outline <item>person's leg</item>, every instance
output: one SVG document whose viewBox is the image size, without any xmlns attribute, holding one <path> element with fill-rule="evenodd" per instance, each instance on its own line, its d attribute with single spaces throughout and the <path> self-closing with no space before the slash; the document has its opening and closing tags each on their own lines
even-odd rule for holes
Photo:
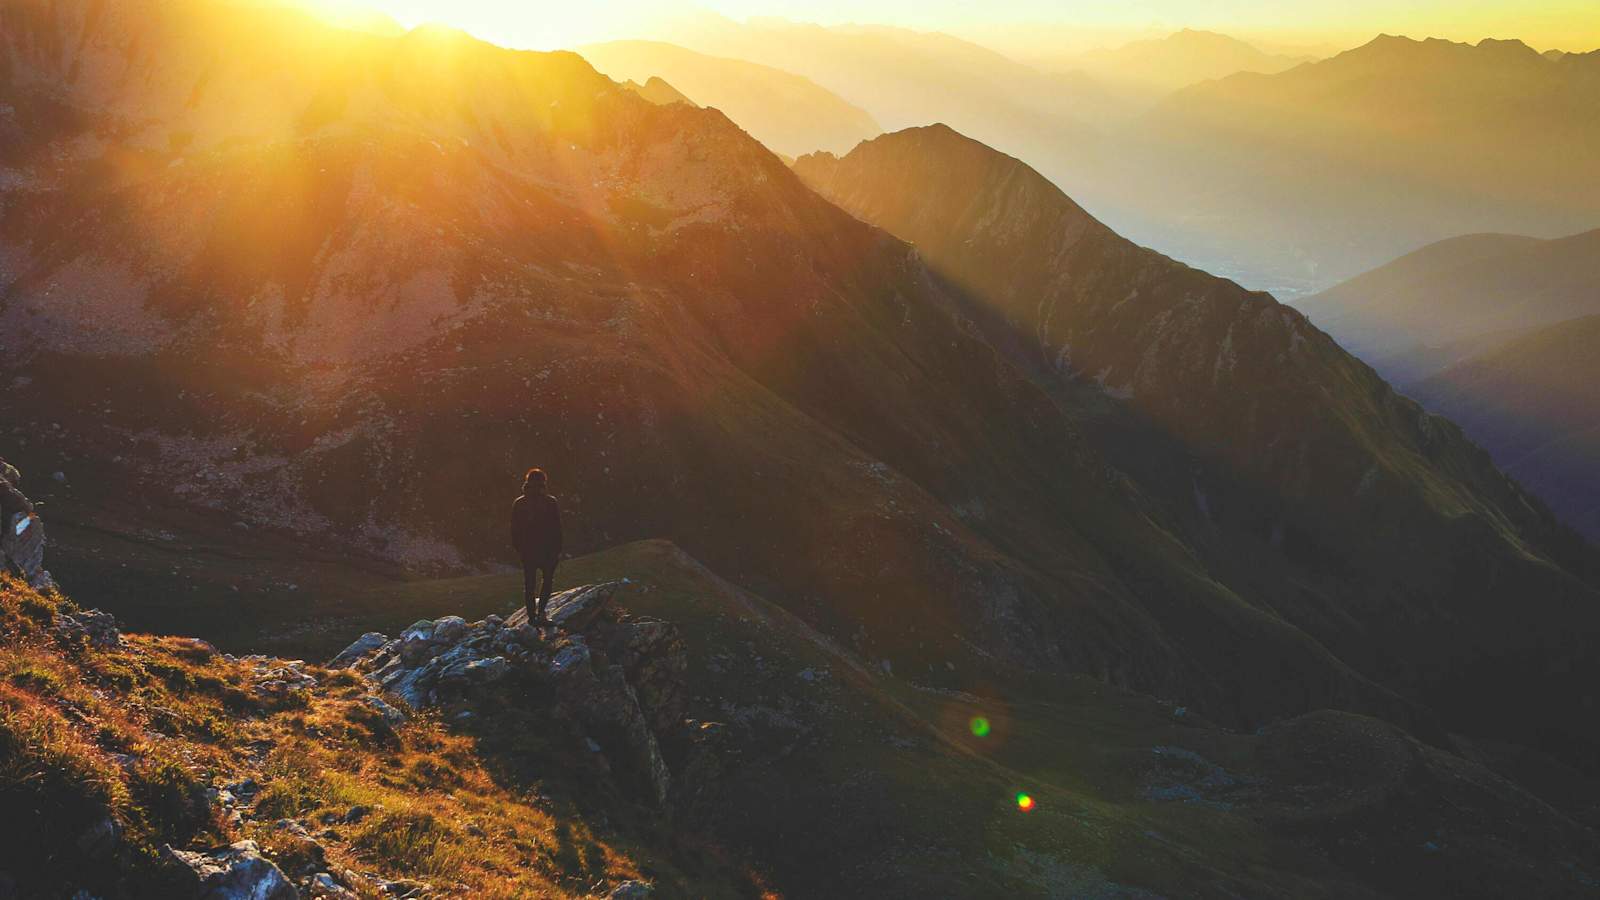
<svg viewBox="0 0 1600 900">
<path fill-rule="evenodd" d="M 531 618 L 537 618 L 535 599 L 537 595 L 537 582 L 539 570 L 537 564 L 527 556 L 522 558 L 524 578 L 524 604 Z"/>
<path fill-rule="evenodd" d="M 556 564 L 553 560 L 541 565 L 541 570 L 543 574 L 539 600 L 540 619 L 546 618 L 548 611 L 548 605 L 552 589 Z"/>
</svg>

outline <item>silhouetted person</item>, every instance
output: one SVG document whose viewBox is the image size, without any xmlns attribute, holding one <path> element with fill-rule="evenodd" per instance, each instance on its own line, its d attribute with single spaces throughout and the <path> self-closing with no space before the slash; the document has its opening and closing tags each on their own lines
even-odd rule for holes
<svg viewBox="0 0 1600 900">
<path fill-rule="evenodd" d="M 522 495 L 514 501 L 512 512 L 511 540 L 522 560 L 524 572 L 524 594 L 531 624 L 546 624 L 546 608 L 551 592 L 554 573 L 562 548 L 561 516 L 556 499 L 548 493 L 548 479 L 543 469 L 532 468 L 526 474 Z"/>
</svg>

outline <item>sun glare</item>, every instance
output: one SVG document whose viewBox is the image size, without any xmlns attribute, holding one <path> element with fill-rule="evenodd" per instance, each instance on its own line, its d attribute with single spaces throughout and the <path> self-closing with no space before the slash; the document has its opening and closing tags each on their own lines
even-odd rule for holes
<svg viewBox="0 0 1600 900">
<path fill-rule="evenodd" d="M 367 30 L 397 32 L 432 23 L 460 29 L 483 40 L 509 47 L 541 50 L 570 49 L 587 43 L 621 37 L 624 23 L 634 28 L 659 16 L 635 0 L 565 4 L 531 4 L 509 0 L 287 0 L 335 24 Z"/>
</svg>

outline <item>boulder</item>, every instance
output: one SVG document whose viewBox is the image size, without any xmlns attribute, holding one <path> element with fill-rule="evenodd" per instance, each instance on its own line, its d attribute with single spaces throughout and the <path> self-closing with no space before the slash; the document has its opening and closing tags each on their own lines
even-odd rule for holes
<svg viewBox="0 0 1600 900">
<path fill-rule="evenodd" d="M 407 720 L 408 716 L 405 712 L 392 705 L 375 695 L 367 695 L 362 698 L 361 702 L 383 717 L 386 722 L 392 726 L 398 725 Z"/>
<path fill-rule="evenodd" d="M 432 633 L 430 628 L 427 632 L 416 632 L 408 631 L 401 639 L 398 656 L 401 661 L 408 666 L 415 666 L 423 663 L 438 653 L 439 647 L 431 641 Z"/>
<path fill-rule="evenodd" d="M 246 840 L 205 852 L 180 851 L 167 846 L 164 853 L 182 882 L 185 894 L 195 900 L 298 900 L 299 892 L 279 868 L 261 854 L 255 841 Z"/>
<path fill-rule="evenodd" d="M 463 656 L 442 667 L 437 679 L 440 685 L 485 684 L 500 680 L 510 673 L 510 663 L 503 657 L 475 658 Z"/>
<path fill-rule="evenodd" d="M 570 698 L 570 707 L 583 724 L 600 737 L 603 745 L 622 748 L 622 759 L 612 758 L 613 766 L 629 770 L 652 801 L 659 806 L 667 805 L 671 787 L 671 777 L 656 737 L 621 666 L 609 666 L 588 680 L 581 695 Z"/>
<path fill-rule="evenodd" d="M 509 662 L 503 657 L 497 656 L 476 660 L 466 665 L 466 673 L 469 680 L 475 684 L 486 684 L 498 681 L 510 673 L 511 668 Z"/>
<path fill-rule="evenodd" d="M 367 632 L 333 658 L 328 664 L 328 668 L 337 669 L 350 667 L 363 658 L 385 646 L 389 640 L 386 635 L 376 632 Z"/>
<path fill-rule="evenodd" d="M 575 632 L 584 630 L 612 600 L 625 582 L 617 581 L 578 587 L 556 594 L 548 601 L 546 615 L 554 625 L 568 632 Z M 506 619 L 505 626 L 513 628 L 529 624 L 528 609 L 522 608 Z"/>
<path fill-rule="evenodd" d="M 98 649 L 114 649 L 122 647 L 122 639 L 113 615 L 95 609 L 69 614 L 57 613 L 52 623 L 58 638 L 68 643 L 86 642 Z"/>
<path fill-rule="evenodd" d="M 431 641 L 436 644 L 453 644 L 465 636 L 467 631 L 467 624 L 463 618 L 459 616 L 449 615 L 436 620 L 432 630 Z"/>
<path fill-rule="evenodd" d="M 653 884 L 636 880 L 626 880 L 617 885 L 608 896 L 608 900 L 645 900 L 654 894 Z"/>
<path fill-rule="evenodd" d="M 586 674 L 591 674 L 589 665 L 591 656 L 588 646 L 583 643 L 571 643 L 557 652 L 549 664 L 547 671 L 550 678 L 560 686 L 577 680 Z"/>
<path fill-rule="evenodd" d="M 678 733 L 679 755 L 672 784 L 671 804 L 674 818 L 679 821 L 692 823 L 704 820 L 717 807 L 724 770 L 723 757 L 728 736 L 725 726 L 719 723 L 687 721 Z"/>
<path fill-rule="evenodd" d="M 357 894 L 339 883 L 330 873 L 322 872 L 314 875 L 309 881 L 308 892 L 312 898 L 329 898 L 329 900 L 356 900 Z"/>
<path fill-rule="evenodd" d="M 0 529 L 0 571 L 4 571 L 9 566 L 20 572 L 29 585 L 41 591 L 53 588 L 54 582 L 49 572 L 44 569 L 44 531 L 42 521 L 38 516 L 24 513 L 16 513 Z"/>
<path fill-rule="evenodd" d="M 687 684 L 688 656 L 678 628 L 671 623 L 659 621 L 624 622 L 611 629 L 606 645 L 612 658 L 621 662 L 644 710 L 648 716 L 653 730 L 661 734 L 676 727 L 688 712 Z"/>
</svg>

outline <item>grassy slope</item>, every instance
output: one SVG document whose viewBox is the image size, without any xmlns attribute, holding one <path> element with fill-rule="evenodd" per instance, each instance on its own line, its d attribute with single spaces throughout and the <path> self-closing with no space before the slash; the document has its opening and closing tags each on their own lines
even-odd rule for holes
<svg viewBox="0 0 1600 900">
<path fill-rule="evenodd" d="M 1054 683 L 1051 702 L 932 691 L 863 667 L 788 613 L 729 585 L 665 542 L 639 542 L 571 561 L 560 573 L 567 585 L 629 577 L 642 586 L 625 601 L 631 613 L 666 618 L 682 626 L 689 649 L 693 717 L 732 723 L 746 738 L 716 817 L 716 832 L 744 835 L 749 853 L 768 860 L 776 883 L 802 896 L 873 892 L 974 896 L 999 891 L 1021 895 L 1096 896 L 1136 884 L 1168 895 L 1221 894 L 1224 888 L 1255 895 L 1352 896 L 1365 891 L 1312 854 L 1274 840 L 1257 825 L 1214 810 L 1139 801 L 1137 794 L 1151 746 L 1185 741 L 1197 729 L 1173 717 L 1170 706 L 1077 677 Z M 471 616 L 501 610 L 520 588 L 520 575 L 424 581 L 388 595 L 409 610 L 458 609 Z M 974 737 L 968 723 L 979 715 L 992 720 L 989 737 Z M 1038 805 L 1026 814 L 1014 803 L 1017 792 L 1029 792 Z M 1201 726 L 1212 740 L 1223 733 Z"/>
<path fill-rule="evenodd" d="M 1314 770 L 1316 786 L 1290 789 L 1288 801 L 1262 788 L 1275 742 L 1218 728 L 1160 701 L 1073 676 L 1036 684 L 997 665 L 971 679 L 997 687 L 960 694 L 922 687 L 936 674 L 866 667 L 860 654 L 830 644 L 789 613 L 730 585 L 666 542 L 645 541 L 565 562 L 558 575 L 562 586 L 625 578 L 635 583 L 622 601 L 630 613 L 667 619 L 681 625 L 690 657 L 690 717 L 729 724 L 728 767 L 704 825 L 734 859 L 750 860 L 748 873 L 687 872 L 675 841 L 659 819 L 606 793 L 528 711 L 511 702 L 479 720 L 499 723 L 488 731 L 430 726 L 416 746 L 435 746 L 480 787 L 467 801 L 422 794 L 432 763 L 405 765 L 398 779 L 410 798 L 384 804 L 427 809 L 446 832 L 439 861 L 412 869 L 419 878 L 452 868 L 452 853 L 469 852 L 485 862 L 480 877 L 511 872 L 498 831 L 480 848 L 463 823 L 503 817 L 495 787 L 529 785 L 552 805 L 514 813 L 543 822 L 546 845 L 522 835 L 509 839 L 559 855 L 580 872 L 605 857 L 616 874 L 657 852 L 643 867 L 664 884 L 768 885 L 795 896 L 872 894 L 1098 896 L 1132 887 L 1177 896 L 1360 896 L 1400 893 L 1426 835 L 1456 830 L 1430 787 L 1355 779 L 1322 807 L 1294 791 L 1333 791 L 1353 750 Z M 240 640 L 248 627 L 275 634 L 275 651 L 323 659 L 364 629 L 394 632 L 415 619 L 453 613 L 472 618 L 512 609 L 521 590 L 519 573 L 409 582 L 320 563 L 299 574 L 280 558 L 277 572 L 302 584 L 293 606 L 229 603 Z M 388 763 L 298 732 L 266 766 L 303 817 L 363 802 Z M 1182 785 L 1155 794 L 1163 751 L 1171 747 L 1228 771 L 1248 795 L 1215 797 Z M 220 592 L 234 554 L 215 547 L 190 561 L 199 580 L 189 590 Z M 581 830 L 606 820 L 612 830 L 592 841 L 611 850 L 597 857 L 580 839 L 555 837 L 567 817 Z M 147 547 L 133 564 L 152 574 L 168 572 L 177 541 Z M 1518 866 L 1534 865 L 1515 842 L 1490 834 Z M 991 720 L 991 734 L 975 738 L 968 725 L 978 715 Z M 1032 813 L 1016 809 L 1018 791 L 1036 798 Z M 308 772 L 293 759 L 330 760 Z M 1373 830 L 1392 819 L 1401 836 Z M 1345 744 L 1318 737 L 1312 748 Z M 1499 809 L 1479 818 L 1501 822 Z"/>
<path fill-rule="evenodd" d="M 253 659 L 228 659 L 193 639 L 131 635 L 121 650 L 60 645 L 47 628 L 53 614 L 74 607 L 0 577 L 0 811 L 8 837 L 0 843 L 0 871 L 16 879 L 23 896 L 52 895 L 66 886 L 86 887 L 99 896 L 167 896 L 156 854 L 164 842 L 185 848 L 252 837 L 287 872 L 297 868 L 425 880 L 453 897 L 583 896 L 632 876 L 653 879 L 667 896 L 730 896 L 752 893 L 756 884 L 716 854 L 665 839 L 654 813 L 636 808 L 574 758 L 551 723 L 525 710 L 497 709 L 506 734 L 460 733 L 427 716 L 393 728 L 357 699 L 365 692 L 354 675 L 310 669 L 322 682 L 314 689 L 269 699 L 253 688 Z M 356 804 L 374 809 L 367 818 L 317 833 L 327 860 L 272 823 L 288 816 L 315 824 L 325 813 L 340 817 Z M 231 825 L 204 792 L 247 777 L 263 785 L 252 816 Z M 79 836 L 109 816 L 124 833 L 123 850 L 99 855 L 84 851 Z M 362 896 L 381 896 L 357 877 Z M 516 760 L 488 749 L 515 749 Z"/>
</svg>

